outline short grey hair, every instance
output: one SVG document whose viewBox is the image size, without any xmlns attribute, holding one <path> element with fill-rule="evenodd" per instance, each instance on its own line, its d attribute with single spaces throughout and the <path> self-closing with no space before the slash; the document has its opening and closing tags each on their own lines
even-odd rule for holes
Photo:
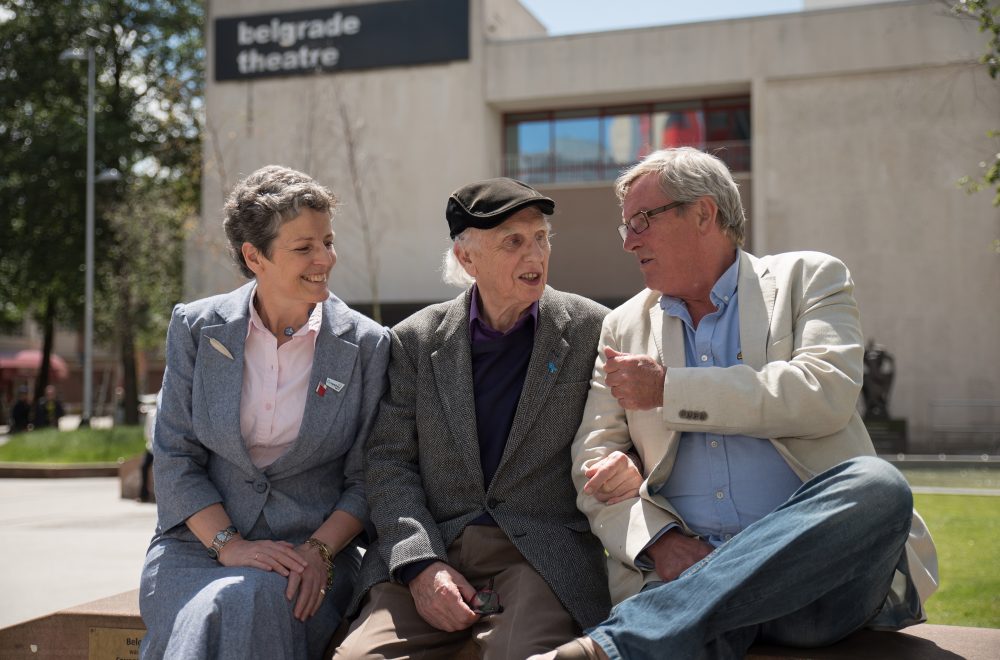
<svg viewBox="0 0 1000 660">
<path fill-rule="evenodd" d="M 467 251 L 480 243 L 484 234 L 494 229 L 484 230 L 470 227 L 465 229 L 453 239 L 453 244 L 443 253 L 441 270 L 443 281 L 447 284 L 463 289 L 470 287 L 476 280 L 465 269 L 454 254 L 455 246 L 462 245 Z M 551 223 L 539 208 L 539 215 L 545 219 L 545 226 L 551 232 Z"/>
<path fill-rule="evenodd" d="M 242 244 L 248 242 L 270 259 L 272 252 L 272 243 L 283 223 L 294 219 L 306 208 L 331 216 L 337 202 L 333 193 L 302 172 L 276 165 L 269 165 L 259 169 L 237 183 L 225 203 L 223 224 L 232 258 L 244 276 L 251 279 L 255 276 L 246 263 L 242 253 Z"/>
<path fill-rule="evenodd" d="M 680 147 L 655 151 L 647 156 L 639 163 L 623 172 L 615 182 L 615 191 L 619 201 L 623 203 L 632 185 L 641 177 L 647 174 L 655 174 L 663 192 L 674 201 L 689 202 L 703 196 L 711 197 L 718 205 L 718 223 L 723 232 L 738 246 L 744 245 L 746 220 L 740 197 L 738 187 L 726 165 L 717 157 L 691 147 Z"/>
</svg>

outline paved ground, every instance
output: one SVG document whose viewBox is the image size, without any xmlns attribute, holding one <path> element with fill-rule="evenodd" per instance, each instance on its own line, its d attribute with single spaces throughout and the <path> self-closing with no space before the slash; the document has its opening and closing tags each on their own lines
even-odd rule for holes
<svg viewBox="0 0 1000 660">
<path fill-rule="evenodd" d="M 143 557 L 155 525 L 155 505 L 120 499 L 118 478 L 86 478 L 82 479 L 0 479 L 0 628 L 58 610 L 138 587 Z"/>
</svg>

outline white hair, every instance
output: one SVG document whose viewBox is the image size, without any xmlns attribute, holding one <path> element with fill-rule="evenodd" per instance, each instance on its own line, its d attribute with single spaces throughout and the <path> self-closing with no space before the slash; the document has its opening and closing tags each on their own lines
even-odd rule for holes
<svg viewBox="0 0 1000 660">
<path fill-rule="evenodd" d="M 466 249 L 481 239 L 480 230 L 473 228 L 467 228 L 455 237 L 452 244 L 445 252 L 442 259 L 442 278 L 445 283 L 462 289 L 466 289 L 475 283 L 475 279 L 468 273 L 455 256 L 455 248 L 460 244 Z"/>
</svg>

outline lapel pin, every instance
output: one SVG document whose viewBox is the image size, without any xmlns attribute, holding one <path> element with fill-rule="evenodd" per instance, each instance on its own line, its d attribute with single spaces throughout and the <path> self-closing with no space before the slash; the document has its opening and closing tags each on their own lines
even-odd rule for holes
<svg viewBox="0 0 1000 660">
<path fill-rule="evenodd" d="M 315 390 L 316 394 L 321 397 L 324 397 L 327 389 L 325 383 L 319 383 Z"/>
<path fill-rule="evenodd" d="M 212 347 L 227 358 L 231 360 L 234 359 L 232 355 L 228 349 L 219 341 L 213 337 L 209 337 L 209 342 Z"/>
<path fill-rule="evenodd" d="M 552 374 L 556 373 L 557 369 L 556 364 L 552 361 L 550 361 L 547 366 L 549 373 Z"/>
<path fill-rule="evenodd" d="M 332 389 L 336 392 L 340 392 L 345 386 L 344 384 L 331 378 L 327 378 L 325 384 L 326 387 Z"/>
</svg>

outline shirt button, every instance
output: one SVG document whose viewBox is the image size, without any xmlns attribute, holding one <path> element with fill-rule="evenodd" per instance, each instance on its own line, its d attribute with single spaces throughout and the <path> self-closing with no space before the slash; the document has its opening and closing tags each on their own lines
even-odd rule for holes
<svg viewBox="0 0 1000 660">
<path fill-rule="evenodd" d="M 730 296 L 724 296 L 723 299 L 726 302 L 728 302 L 730 298 L 728 297 Z"/>
<path fill-rule="evenodd" d="M 729 540 L 732 538 L 732 534 L 725 534 L 724 536 L 724 540 Z"/>
<path fill-rule="evenodd" d="M 707 362 L 708 360 L 708 356 L 706 355 L 702 355 L 701 357 L 701 361 L 703 362 Z"/>
<path fill-rule="evenodd" d="M 715 494 L 716 499 L 720 500 L 724 499 L 724 493 L 721 491 L 717 491 Z"/>
<path fill-rule="evenodd" d="M 719 444 L 718 441 L 714 440 L 713 439 L 710 443 L 710 446 L 713 448 L 717 448 Z"/>
<path fill-rule="evenodd" d="M 266 492 L 268 488 L 267 482 L 260 481 L 255 483 L 254 488 L 256 492 L 262 494 Z"/>
</svg>

